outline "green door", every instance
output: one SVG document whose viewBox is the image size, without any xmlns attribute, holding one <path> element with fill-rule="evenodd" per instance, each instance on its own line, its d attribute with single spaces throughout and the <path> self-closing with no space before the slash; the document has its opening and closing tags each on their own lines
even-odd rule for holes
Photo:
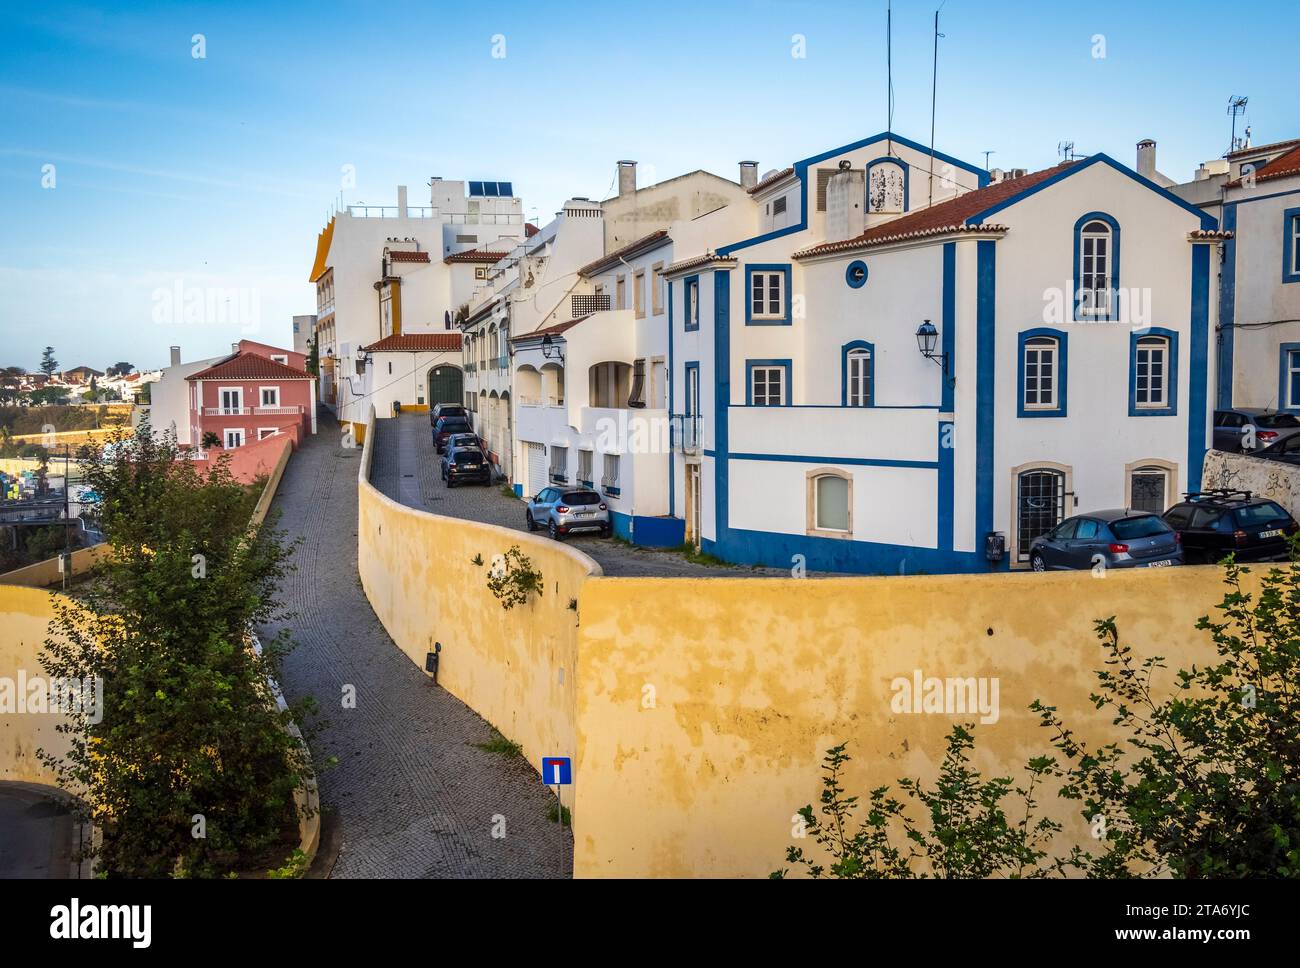
<svg viewBox="0 0 1300 968">
<path fill-rule="evenodd" d="M 463 404 L 463 375 L 460 368 L 452 365 L 442 365 L 431 369 L 428 376 L 429 390 L 429 406 L 433 407 L 440 403 Z"/>
</svg>

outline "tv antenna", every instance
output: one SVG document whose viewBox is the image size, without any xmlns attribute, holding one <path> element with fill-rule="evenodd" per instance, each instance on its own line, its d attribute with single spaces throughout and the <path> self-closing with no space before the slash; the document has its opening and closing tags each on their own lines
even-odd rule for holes
<svg viewBox="0 0 1300 968">
<path fill-rule="evenodd" d="M 983 152 L 985 159 L 985 169 L 988 170 L 989 161 L 992 154 L 997 152 L 994 150 L 987 150 Z"/>
<path fill-rule="evenodd" d="M 1231 153 L 1239 149 L 1241 145 L 1236 135 L 1237 118 L 1244 114 L 1248 101 L 1248 96 L 1230 96 L 1227 113 L 1232 117 L 1231 137 L 1229 151 Z"/>
<path fill-rule="evenodd" d="M 1075 142 L 1071 141 L 1062 141 L 1058 143 L 1058 153 L 1061 157 L 1063 161 L 1069 162 L 1075 160 Z"/>
</svg>

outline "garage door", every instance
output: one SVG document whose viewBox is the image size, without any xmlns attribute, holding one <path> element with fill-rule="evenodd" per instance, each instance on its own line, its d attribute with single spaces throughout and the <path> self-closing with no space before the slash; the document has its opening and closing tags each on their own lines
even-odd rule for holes
<svg viewBox="0 0 1300 968">
<path fill-rule="evenodd" d="M 540 443 L 524 442 L 527 449 L 527 462 L 528 476 L 525 494 L 530 497 L 538 494 L 548 484 L 548 464 L 546 456 L 546 446 Z"/>
</svg>

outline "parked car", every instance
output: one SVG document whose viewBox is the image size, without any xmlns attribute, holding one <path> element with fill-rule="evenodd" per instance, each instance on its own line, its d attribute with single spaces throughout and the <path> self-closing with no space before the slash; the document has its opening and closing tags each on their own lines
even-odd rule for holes
<svg viewBox="0 0 1300 968">
<path fill-rule="evenodd" d="M 1184 564 L 1184 556 L 1178 533 L 1159 516 L 1149 512 L 1115 509 L 1088 513 L 1068 518 L 1047 534 L 1039 536 L 1031 544 L 1030 560 L 1033 571 L 1092 569 L 1099 564 L 1108 569 L 1144 567 L 1166 567 Z"/>
<path fill-rule="evenodd" d="M 587 489 L 547 487 L 529 501 L 526 507 L 526 525 L 531 532 L 544 527 L 553 539 L 560 540 L 566 535 L 579 532 L 596 531 L 604 538 L 610 535 L 612 527 L 608 508 L 597 491 Z"/>
<path fill-rule="evenodd" d="M 442 454 L 450 437 L 457 434 L 471 434 L 471 429 L 469 424 L 463 416 L 443 416 L 438 418 L 432 429 L 433 438 L 437 453 Z"/>
<path fill-rule="evenodd" d="M 491 464 L 476 443 L 470 446 L 457 446 L 449 442 L 441 461 L 441 477 L 450 489 L 462 483 L 477 483 L 485 485 L 491 483 Z"/>
<path fill-rule="evenodd" d="M 1164 516 L 1166 523 L 1180 532 L 1188 563 L 1214 563 L 1232 553 L 1242 562 L 1285 560 L 1289 555 L 1288 540 L 1300 527 L 1288 512 L 1274 501 L 1256 497 L 1246 491 L 1213 490 L 1187 494 L 1184 500 L 1168 510 Z"/>
<path fill-rule="evenodd" d="M 469 414 L 467 410 L 464 406 L 444 403 L 439 403 L 432 407 L 430 413 L 430 418 L 431 426 L 436 425 L 437 420 L 443 416 L 459 416 L 469 420 Z"/>
<path fill-rule="evenodd" d="M 446 444 L 447 448 L 462 447 L 472 447 L 482 449 L 481 443 L 477 435 L 473 433 L 454 433 L 449 436 Z"/>
<path fill-rule="evenodd" d="M 1250 452 L 1250 456 L 1292 464 L 1300 464 L 1300 433 L 1283 438 L 1275 443 L 1256 451 Z"/>
<path fill-rule="evenodd" d="M 1226 452 L 1237 452 L 1257 450 L 1278 443 L 1287 438 L 1300 434 L 1300 419 L 1296 415 L 1259 408 L 1235 408 L 1228 410 L 1216 410 L 1214 419 L 1213 442 L 1214 449 Z M 1248 427 L 1254 427 L 1255 448 L 1243 448 L 1243 439 Z"/>
</svg>

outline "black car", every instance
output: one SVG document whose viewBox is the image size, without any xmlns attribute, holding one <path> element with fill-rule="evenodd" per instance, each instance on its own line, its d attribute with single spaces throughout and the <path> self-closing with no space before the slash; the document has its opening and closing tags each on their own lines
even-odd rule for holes
<svg viewBox="0 0 1300 968">
<path fill-rule="evenodd" d="M 476 446 L 464 446 L 448 445 L 441 461 L 441 477 L 449 488 L 465 483 L 491 484 L 491 466 L 485 454 Z"/>
<path fill-rule="evenodd" d="M 1290 514 L 1274 501 L 1253 496 L 1249 491 L 1220 490 L 1187 493 L 1184 500 L 1168 510 L 1164 516 L 1166 523 L 1180 533 L 1188 564 L 1214 563 L 1233 553 L 1238 561 L 1249 562 L 1286 560 L 1289 556 L 1288 539 L 1300 529 Z"/>
<path fill-rule="evenodd" d="M 1285 438 L 1261 449 L 1251 452 L 1251 456 L 1300 466 L 1300 433 Z"/>
<path fill-rule="evenodd" d="M 468 411 L 464 406 L 444 403 L 439 403 L 432 407 L 430 413 L 430 420 L 431 426 L 436 425 L 438 419 L 443 416 L 455 416 L 462 417 L 468 421 L 469 417 Z"/>
<path fill-rule="evenodd" d="M 1061 570 L 1088 570 L 1100 566 L 1106 569 L 1168 567 L 1184 564 L 1184 554 L 1177 532 L 1157 515 L 1141 511 L 1114 509 L 1081 514 L 1067 519 L 1049 532 L 1034 539 L 1031 548 L 1030 563 L 1034 571 Z"/>
<path fill-rule="evenodd" d="M 437 452 L 442 454 L 450 437 L 456 434 L 468 434 L 472 432 L 469 422 L 462 416 L 440 416 L 433 426 L 432 434 Z"/>
</svg>

